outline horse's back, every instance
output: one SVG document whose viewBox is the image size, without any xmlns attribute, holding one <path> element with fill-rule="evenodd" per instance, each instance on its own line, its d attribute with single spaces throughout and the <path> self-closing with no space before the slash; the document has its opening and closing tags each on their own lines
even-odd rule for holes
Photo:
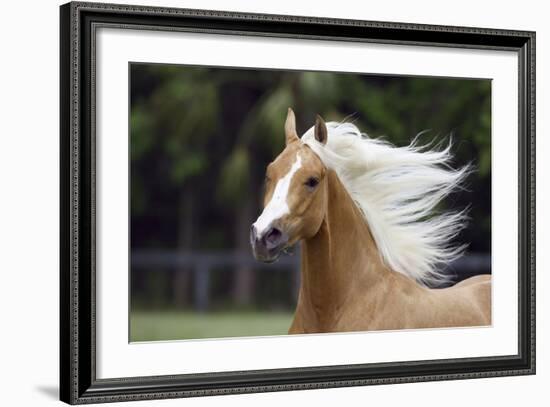
<svg viewBox="0 0 550 407">
<path fill-rule="evenodd" d="M 489 283 L 490 285 L 491 279 L 491 275 L 489 274 L 482 274 L 465 279 L 458 283 L 453 286 L 456 287 L 461 287 L 476 284 L 485 283 Z"/>
<path fill-rule="evenodd" d="M 484 322 L 487 324 L 491 324 L 491 275 L 485 274 L 468 278 L 456 284 L 452 288 L 460 292 L 468 293 L 467 295 L 476 303 L 480 311 L 483 315 Z"/>
</svg>

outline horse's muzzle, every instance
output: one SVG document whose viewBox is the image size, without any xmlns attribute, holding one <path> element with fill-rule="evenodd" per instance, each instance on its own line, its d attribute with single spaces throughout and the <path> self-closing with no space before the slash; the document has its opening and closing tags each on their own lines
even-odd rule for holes
<svg viewBox="0 0 550 407">
<path fill-rule="evenodd" d="M 250 240 L 254 256 L 256 260 L 268 263 L 275 262 L 287 244 L 289 239 L 287 234 L 279 228 L 275 226 L 270 226 L 259 236 L 257 232 L 256 227 L 252 225 L 250 233 Z"/>
</svg>

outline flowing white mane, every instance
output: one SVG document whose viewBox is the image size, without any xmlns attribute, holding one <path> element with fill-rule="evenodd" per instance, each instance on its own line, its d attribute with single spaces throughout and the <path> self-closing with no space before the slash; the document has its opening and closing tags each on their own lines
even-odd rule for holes
<svg viewBox="0 0 550 407">
<path fill-rule="evenodd" d="M 328 122 L 328 139 L 325 146 L 316 141 L 312 127 L 303 135 L 302 141 L 313 149 L 327 167 L 333 169 L 364 215 L 382 258 L 389 267 L 423 284 L 442 281 L 447 278 L 437 267 L 449 262 L 462 254 L 465 246 L 451 246 L 449 242 L 465 225 L 465 211 L 445 213 L 434 215 L 436 205 L 453 190 L 459 186 L 470 170 L 469 165 L 459 169 L 452 169 L 449 164 L 452 158 L 450 151 L 451 145 L 440 151 L 417 145 L 417 137 L 407 147 L 397 147 L 383 140 L 370 138 L 351 123 Z"/>
</svg>

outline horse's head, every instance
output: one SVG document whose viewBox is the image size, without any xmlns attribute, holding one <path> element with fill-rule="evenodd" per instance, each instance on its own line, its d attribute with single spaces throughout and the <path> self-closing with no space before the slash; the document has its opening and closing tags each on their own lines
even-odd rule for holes
<svg viewBox="0 0 550 407">
<path fill-rule="evenodd" d="M 289 109 L 285 125 L 286 147 L 273 162 L 268 165 L 265 180 L 264 210 L 251 228 L 250 239 L 255 259 L 265 262 L 272 262 L 276 260 L 282 251 L 302 239 L 314 236 L 319 229 L 326 211 L 327 192 L 326 167 L 310 147 L 301 142 L 296 131 L 295 116 L 293 111 Z M 328 136 L 327 128 L 322 118 L 318 115 L 314 130 L 315 138 L 321 143 L 325 144 Z"/>
</svg>

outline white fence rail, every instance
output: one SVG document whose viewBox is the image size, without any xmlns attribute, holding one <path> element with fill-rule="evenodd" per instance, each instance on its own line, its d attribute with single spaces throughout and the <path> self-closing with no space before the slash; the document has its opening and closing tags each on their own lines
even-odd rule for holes
<svg viewBox="0 0 550 407">
<path fill-rule="evenodd" d="M 208 309 L 210 298 L 209 286 L 212 269 L 227 266 L 234 270 L 240 267 L 247 266 L 258 272 L 290 272 L 289 280 L 293 293 L 297 295 L 300 279 L 300 258 L 299 253 L 292 256 L 282 256 L 277 262 L 266 264 L 257 261 L 247 252 L 182 252 L 155 250 L 135 250 L 131 256 L 131 268 L 136 269 L 151 269 L 157 271 L 190 270 L 193 274 L 193 301 L 195 309 L 201 311 Z M 467 254 L 446 267 L 453 278 L 453 282 L 457 282 L 474 275 L 491 273 L 491 256 L 487 254 Z"/>
</svg>

